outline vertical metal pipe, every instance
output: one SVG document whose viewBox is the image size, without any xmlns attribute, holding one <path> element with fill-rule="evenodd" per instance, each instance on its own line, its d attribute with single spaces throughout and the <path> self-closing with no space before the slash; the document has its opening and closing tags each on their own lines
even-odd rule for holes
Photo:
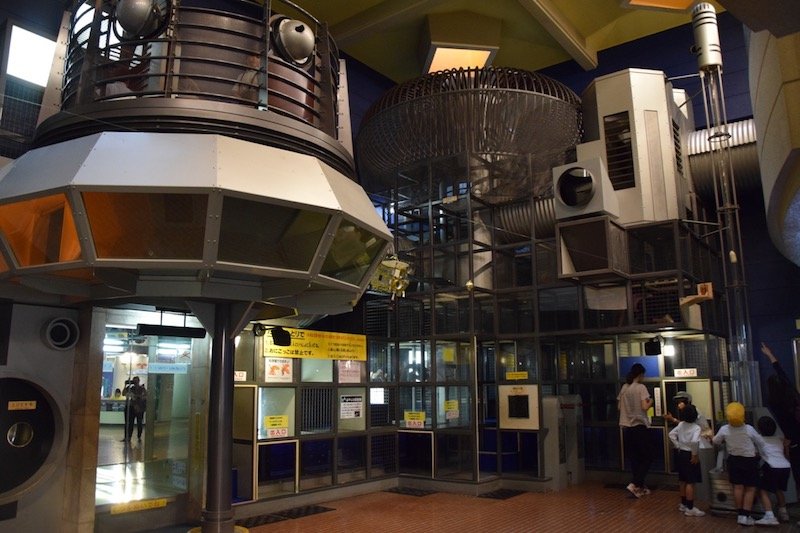
<svg viewBox="0 0 800 533">
<path fill-rule="evenodd" d="M 760 380 L 757 366 L 753 360 L 750 333 L 749 314 L 742 248 L 738 201 L 736 197 L 735 182 L 730 152 L 730 134 L 728 129 L 722 81 L 722 61 L 714 7 L 707 3 L 699 3 L 692 11 L 694 32 L 703 92 L 713 171 L 720 242 L 729 326 L 729 365 L 733 399 L 750 406 L 761 406 Z"/>
<path fill-rule="evenodd" d="M 208 433 L 206 496 L 206 506 L 202 513 L 201 533 L 232 533 L 234 529 L 234 514 L 232 508 L 232 423 L 233 401 L 233 370 L 234 340 L 230 334 L 231 311 L 229 304 L 217 303 L 215 307 L 214 335 L 212 341 Z"/>
</svg>

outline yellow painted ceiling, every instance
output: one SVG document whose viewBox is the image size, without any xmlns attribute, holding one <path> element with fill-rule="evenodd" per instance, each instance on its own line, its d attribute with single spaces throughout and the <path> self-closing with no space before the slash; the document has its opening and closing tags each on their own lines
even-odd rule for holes
<svg viewBox="0 0 800 533">
<path fill-rule="evenodd" d="M 428 14 L 467 11 L 501 20 L 501 46 L 492 64 L 535 71 L 583 55 L 583 68 L 591 68 L 591 57 L 601 50 L 691 22 L 690 13 L 627 7 L 625 0 L 294 0 L 317 18 L 328 23 L 333 37 L 344 52 L 396 82 L 402 82 L 422 75 L 420 47 Z M 473 27 L 460 27 L 457 32 L 468 43 L 470 36 L 482 32 L 478 23 Z M 711 3 L 721 12 L 719 4 Z"/>
</svg>

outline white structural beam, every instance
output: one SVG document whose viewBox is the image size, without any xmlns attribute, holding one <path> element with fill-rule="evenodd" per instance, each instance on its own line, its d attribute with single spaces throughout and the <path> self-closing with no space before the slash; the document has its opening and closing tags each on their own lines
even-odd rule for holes
<svg viewBox="0 0 800 533">
<path fill-rule="evenodd" d="M 521 5 L 544 27 L 579 65 L 586 70 L 590 70 L 596 68 L 598 64 L 597 55 L 597 50 L 587 44 L 586 40 L 574 26 L 558 9 L 554 0 L 518 0 Z"/>
</svg>

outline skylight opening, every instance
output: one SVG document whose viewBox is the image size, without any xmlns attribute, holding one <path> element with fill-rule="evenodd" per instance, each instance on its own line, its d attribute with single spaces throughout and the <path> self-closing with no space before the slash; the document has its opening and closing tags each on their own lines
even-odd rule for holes
<svg viewBox="0 0 800 533">
<path fill-rule="evenodd" d="M 7 70 L 8 74 L 43 87 L 47 85 L 56 46 L 56 42 L 41 36 L 17 26 L 12 26 L 11 39 Z"/>
</svg>

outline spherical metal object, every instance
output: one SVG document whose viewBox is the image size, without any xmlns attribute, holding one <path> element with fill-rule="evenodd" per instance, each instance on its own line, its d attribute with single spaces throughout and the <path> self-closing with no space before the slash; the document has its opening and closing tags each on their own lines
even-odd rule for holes
<svg viewBox="0 0 800 533">
<path fill-rule="evenodd" d="M 150 37 L 159 32 L 160 29 L 165 21 L 168 10 L 168 1 L 167 3 L 156 0 L 119 0 L 116 8 L 115 15 L 119 24 L 125 32 L 127 37 Z"/>
<path fill-rule="evenodd" d="M 302 21 L 286 18 L 277 19 L 273 26 L 274 36 L 277 47 L 282 56 L 286 59 L 299 64 L 304 64 L 308 62 L 314 50 L 316 36 L 310 27 Z"/>
</svg>

